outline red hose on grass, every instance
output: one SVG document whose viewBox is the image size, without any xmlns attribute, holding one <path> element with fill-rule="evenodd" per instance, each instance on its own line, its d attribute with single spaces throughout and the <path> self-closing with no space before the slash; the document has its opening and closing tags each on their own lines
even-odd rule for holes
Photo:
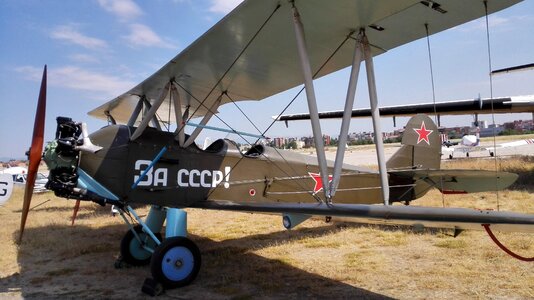
<svg viewBox="0 0 534 300">
<path fill-rule="evenodd" d="M 490 228 L 490 224 L 482 224 L 488 234 L 495 244 L 502 250 L 511 256 L 519 260 L 523 261 L 530 262 L 534 261 L 534 257 L 529 258 L 521 256 L 511 251 L 498 240 L 493 233 Z"/>
</svg>

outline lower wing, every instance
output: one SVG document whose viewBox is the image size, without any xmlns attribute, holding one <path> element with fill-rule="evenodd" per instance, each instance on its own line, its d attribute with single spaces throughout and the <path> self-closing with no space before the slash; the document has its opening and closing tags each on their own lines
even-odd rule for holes
<svg viewBox="0 0 534 300">
<path fill-rule="evenodd" d="M 192 207 L 208 209 L 251 212 L 310 215 L 339 217 L 350 218 L 357 222 L 396 225 L 416 225 L 428 227 L 449 228 L 460 230 L 484 230 L 483 224 L 491 225 L 492 229 L 500 231 L 519 232 L 534 232 L 534 215 L 458 208 L 448 208 L 384 205 L 339 204 L 309 203 L 248 203 L 217 200 L 208 200 L 195 203 Z"/>
</svg>

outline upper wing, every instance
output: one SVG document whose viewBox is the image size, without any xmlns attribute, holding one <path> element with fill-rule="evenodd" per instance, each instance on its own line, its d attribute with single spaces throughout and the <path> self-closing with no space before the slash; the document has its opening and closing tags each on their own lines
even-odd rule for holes
<svg viewBox="0 0 534 300">
<path fill-rule="evenodd" d="M 144 96 L 152 102 L 157 98 L 166 84 L 173 79 L 181 87 L 179 91 L 184 108 L 189 106 L 191 113 L 199 108 L 195 115 L 201 117 L 207 110 L 203 107 L 209 107 L 225 92 L 234 100 L 259 100 L 296 86 L 303 82 L 296 46 L 292 12 L 290 1 L 268 0 L 249 0 L 244 2 L 154 74 L 130 90 L 90 112 L 92 116 L 105 119 L 109 113 L 118 123 L 126 123 L 135 107 L 140 96 Z M 295 1 L 303 20 L 308 52 L 313 72 L 317 71 L 352 32 L 365 27 L 374 56 L 427 35 L 424 24 L 428 24 L 431 32 L 436 33 L 485 15 L 483 1 L 447 0 L 440 5 L 434 1 L 404 0 L 335 0 L 329 1 L 317 0 Z M 351 65 L 355 41 L 349 38 L 316 76 L 322 76 Z M 517 0 L 488 1 L 490 14 L 521 1 Z M 159 109 L 161 120 L 167 123 L 170 102 L 168 98 Z M 223 95 L 221 105 L 231 100 Z M 369 25 L 381 26 L 382 31 L 374 29 Z"/>
<path fill-rule="evenodd" d="M 396 224 L 407 225 L 423 225 L 427 227 L 452 228 L 459 229 L 482 230 L 482 224 L 489 224 L 492 228 L 502 231 L 534 232 L 534 215 L 505 212 L 501 212 L 454 208 L 444 208 L 386 205 L 330 204 L 332 205 L 301 203 L 241 203 L 209 200 L 195 203 L 194 207 L 210 209 L 240 211 L 274 213 L 287 213 L 313 215 L 347 217 L 361 222 L 370 223 Z"/>
<path fill-rule="evenodd" d="M 392 116 L 412 116 L 418 114 L 432 114 L 436 113 L 440 115 L 454 115 L 477 114 L 506 113 L 534 112 L 534 94 L 529 96 L 507 97 L 488 99 L 477 99 L 459 100 L 434 103 L 410 104 L 404 105 L 388 106 L 379 108 L 381 117 Z M 290 114 L 273 117 L 280 121 L 301 120 L 305 120 L 310 118 L 309 113 L 303 113 L 299 114 Z M 343 110 L 338 111 L 319 112 L 319 118 L 324 119 L 340 119 L 343 115 Z M 363 117 L 371 117 L 371 112 L 369 108 L 357 109 L 352 110 L 352 118 Z"/>
</svg>

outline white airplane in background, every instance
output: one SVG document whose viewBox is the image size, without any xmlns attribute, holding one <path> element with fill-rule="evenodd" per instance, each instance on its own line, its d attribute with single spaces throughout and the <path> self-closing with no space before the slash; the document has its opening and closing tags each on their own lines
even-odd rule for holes
<svg viewBox="0 0 534 300">
<path fill-rule="evenodd" d="M 495 146 L 486 147 L 480 146 L 480 136 L 479 134 L 480 130 L 478 127 L 475 135 L 464 135 L 461 140 L 461 141 L 457 143 L 453 143 L 449 141 L 444 141 L 442 149 L 442 155 L 448 156 L 450 160 L 454 158 L 454 153 L 457 152 L 465 153 L 465 156 L 468 157 L 470 152 L 484 151 L 488 151 L 489 156 L 494 157 L 496 149 L 500 149 L 512 147 L 516 147 L 530 144 L 534 144 L 534 139 L 526 139 L 503 143 L 499 144 Z"/>
<path fill-rule="evenodd" d="M 11 167 L 0 171 L 0 174 L 6 174 L 11 175 L 12 180 L 14 185 L 22 186 L 26 184 L 28 171 L 27 168 L 21 167 Z M 42 173 L 38 172 L 37 176 L 34 189 L 34 193 L 39 193 L 47 191 L 45 186 L 48 181 L 48 177 Z"/>
</svg>

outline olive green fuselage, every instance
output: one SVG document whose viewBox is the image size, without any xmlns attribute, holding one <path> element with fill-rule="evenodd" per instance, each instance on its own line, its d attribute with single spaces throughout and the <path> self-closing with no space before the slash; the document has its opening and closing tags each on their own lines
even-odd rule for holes
<svg viewBox="0 0 534 300">
<path fill-rule="evenodd" d="M 135 128 L 119 125 L 112 125 L 99 130 L 89 136 L 93 143 L 104 148 L 95 154 L 83 152 L 80 159 L 80 168 L 122 200 L 126 201 L 176 207 L 185 207 L 202 200 L 222 200 L 257 203 L 264 202 L 305 202 L 312 203 L 324 198 L 316 158 L 291 151 L 284 151 L 265 146 L 258 145 L 243 154 L 231 140 L 218 140 L 204 150 L 197 147 L 194 143 L 185 149 L 180 147 L 173 134 L 149 128 L 135 141 L 130 141 L 130 137 Z M 383 203 L 379 175 L 371 170 L 365 170 L 344 164 L 339 186 L 333 201 L 337 203 Z M 413 181 L 390 176 L 392 199 L 408 201 L 415 197 L 409 186 Z M 151 170 L 141 179 L 136 187 L 132 187 L 143 171 L 165 146 L 167 150 Z M 333 167 L 333 162 L 328 162 L 330 175 Z"/>
</svg>

